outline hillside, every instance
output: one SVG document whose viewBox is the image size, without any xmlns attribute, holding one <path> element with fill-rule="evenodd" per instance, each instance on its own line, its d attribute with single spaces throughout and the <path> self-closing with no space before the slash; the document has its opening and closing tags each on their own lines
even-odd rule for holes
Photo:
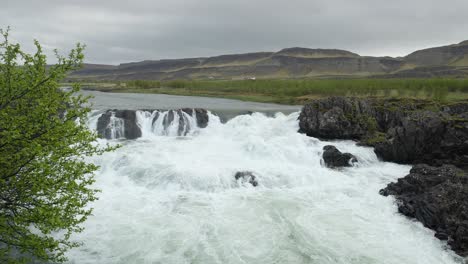
<svg viewBox="0 0 468 264">
<path fill-rule="evenodd" d="M 263 78 L 342 78 L 365 77 L 404 78 L 454 77 L 459 78 L 468 76 L 468 40 L 457 44 L 432 48 L 416 51 L 402 58 L 361 56 L 345 50 L 329 49 L 288 48 L 275 52 L 261 52 L 241 54 L 224 55 L 212 57 L 162 60 L 147 60 L 139 62 L 124 63 L 117 66 L 105 65 L 86 64 L 84 68 L 71 74 L 70 79 L 97 80 L 163 80 L 186 79 L 230 79 Z"/>
</svg>

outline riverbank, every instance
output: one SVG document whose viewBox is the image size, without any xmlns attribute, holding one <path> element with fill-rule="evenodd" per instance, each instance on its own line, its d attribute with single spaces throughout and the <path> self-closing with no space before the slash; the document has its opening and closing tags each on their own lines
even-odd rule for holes
<svg viewBox="0 0 468 264">
<path fill-rule="evenodd" d="M 191 96 L 215 97 L 268 103 L 289 104 L 303 104 L 312 100 L 333 96 L 340 96 L 392 98 L 406 98 L 432 100 L 440 102 L 468 99 L 468 80 L 462 79 L 346 79 L 340 80 L 299 79 L 295 80 L 233 80 L 189 81 L 185 80 L 173 81 L 152 81 L 146 80 L 124 81 L 83 83 L 84 89 L 106 92 L 123 93 L 164 94 Z"/>
<path fill-rule="evenodd" d="M 435 236 L 442 240 L 446 240 L 453 250 L 464 257 L 468 255 L 468 187 L 468 100 L 452 103 L 440 103 L 432 101 L 414 100 L 333 97 L 314 101 L 304 106 L 299 119 L 300 132 L 312 137 L 327 139 L 350 139 L 358 141 L 362 145 L 372 146 L 376 155 L 384 161 L 415 165 L 408 175 L 389 185 L 379 192 L 383 195 L 393 195 L 396 199 L 399 212 L 411 218 L 415 218 L 426 227 L 435 231 Z"/>
</svg>

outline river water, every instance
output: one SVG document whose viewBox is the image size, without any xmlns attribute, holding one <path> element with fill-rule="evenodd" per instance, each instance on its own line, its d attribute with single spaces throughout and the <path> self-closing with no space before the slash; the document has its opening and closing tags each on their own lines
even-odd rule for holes
<svg viewBox="0 0 468 264">
<path fill-rule="evenodd" d="M 148 109 L 161 109 L 165 110 L 169 109 L 190 108 L 200 108 L 207 109 L 219 115 L 222 120 L 227 120 L 240 114 L 244 114 L 252 112 L 260 112 L 271 115 L 277 112 L 288 113 L 299 111 L 302 106 L 295 106 L 274 104 L 250 102 L 236 100 L 217 98 L 190 96 L 180 96 L 160 94 L 116 93 L 110 93 L 94 91 L 85 91 L 81 91 L 85 95 L 90 95 L 94 97 L 90 101 L 93 105 L 93 109 L 101 110 L 114 109 L 127 109 L 131 110 Z"/>
<path fill-rule="evenodd" d="M 118 150 L 93 159 L 102 168 L 97 172 L 95 186 L 102 190 L 99 200 L 93 204 L 94 213 L 84 225 L 85 232 L 72 236 L 74 240 L 83 242 L 83 246 L 67 253 L 71 263 L 81 264 L 90 263 L 181 263 L 318 263 L 368 264 L 372 263 L 419 264 L 461 263 L 444 243 L 433 237 L 434 232 L 398 214 L 393 198 L 380 196 L 378 191 L 389 183 L 407 174 L 410 167 L 379 161 L 371 148 L 361 147 L 350 141 L 324 142 L 298 133 L 298 112 L 283 106 L 265 105 L 210 98 L 194 99 L 183 97 L 173 106 L 168 102 L 178 98 L 152 95 L 162 100 L 154 103 L 147 96 L 118 94 L 109 97 L 105 94 L 95 99 L 100 108 L 161 108 L 200 107 L 221 111 L 209 106 L 231 107 L 238 111 L 284 111 L 275 115 L 259 113 L 238 115 L 222 123 L 217 116 L 211 115 L 208 127 L 202 129 L 194 128 L 185 136 L 162 136 L 146 131 L 138 140 L 100 140 L 99 144 L 118 143 L 124 145 Z M 356 166 L 339 170 L 324 167 L 321 160 L 322 147 L 331 143 L 342 151 L 353 153 L 360 160 Z M 237 171 L 252 171 L 256 176 L 259 185 L 255 187 L 247 183 L 233 177 Z"/>
</svg>

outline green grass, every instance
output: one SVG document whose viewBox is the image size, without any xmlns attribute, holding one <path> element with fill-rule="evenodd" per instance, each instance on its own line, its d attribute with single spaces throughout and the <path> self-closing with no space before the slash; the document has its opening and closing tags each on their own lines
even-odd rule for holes
<svg viewBox="0 0 468 264">
<path fill-rule="evenodd" d="M 189 95 L 219 97 L 261 102 L 271 102 L 287 104 L 294 104 L 303 103 L 311 99 L 332 96 L 348 96 L 365 97 L 369 96 L 380 97 L 408 98 L 427 99 L 439 101 L 447 101 L 468 99 L 468 79 L 354 79 L 332 80 L 304 80 L 254 80 L 210 81 L 187 81 L 183 80 L 169 81 L 145 81 L 141 80 L 121 82 L 111 84 L 85 84 L 85 88 L 90 87 L 97 90 L 119 92 L 156 93 L 179 95 Z"/>
</svg>

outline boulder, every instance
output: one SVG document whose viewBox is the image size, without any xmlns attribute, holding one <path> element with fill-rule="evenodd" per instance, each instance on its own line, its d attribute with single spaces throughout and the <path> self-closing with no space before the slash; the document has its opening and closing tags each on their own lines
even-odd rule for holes
<svg viewBox="0 0 468 264">
<path fill-rule="evenodd" d="M 435 236 L 440 239 L 444 240 L 448 240 L 448 243 L 454 251 L 463 256 L 468 256 L 468 173 L 459 169 L 452 165 L 444 165 L 440 167 L 434 167 L 422 164 L 414 166 L 406 177 L 398 179 L 397 183 L 391 183 L 384 189 L 380 190 L 380 194 L 385 196 L 392 195 L 396 198 L 399 212 L 411 218 L 415 218 L 425 226 L 435 231 Z"/>
<path fill-rule="evenodd" d="M 331 145 L 326 145 L 328 146 L 324 146 L 323 159 L 327 167 L 332 167 L 330 168 L 339 167 L 348 167 L 352 166 L 353 163 L 357 162 L 357 158 L 353 155 L 349 153 L 343 153 L 339 151 L 336 147 Z"/>
<path fill-rule="evenodd" d="M 208 112 L 207 110 L 203 109 L 194 109 L 196 116 L 197 121 L 197 125 L 199 128 L 203 128 L 207 127 L 209 119 Z"/>
<path fill-rule="evenodd" d="M 235 174 L 235 180 L 239 182 L 239 180 L 242 184 L 246 184 L 246 183 L 250 184 L 254 187 L 256 187 L 258 184 L 257 177 L 252 173 L 254 172 L 246 171 L 240 171 Z"/>
<path fill-rule="evenodd" d="M 105 113 L 101 114 L 102 115 L 98 118 L 97 125 L 97 132 L 99 136 L 103 138 L 110 139 L 112 138 L 111 131 L 109 127 L 111 121 L 112 113 L 111 111 L 106 111 Z"/>
</svg>

